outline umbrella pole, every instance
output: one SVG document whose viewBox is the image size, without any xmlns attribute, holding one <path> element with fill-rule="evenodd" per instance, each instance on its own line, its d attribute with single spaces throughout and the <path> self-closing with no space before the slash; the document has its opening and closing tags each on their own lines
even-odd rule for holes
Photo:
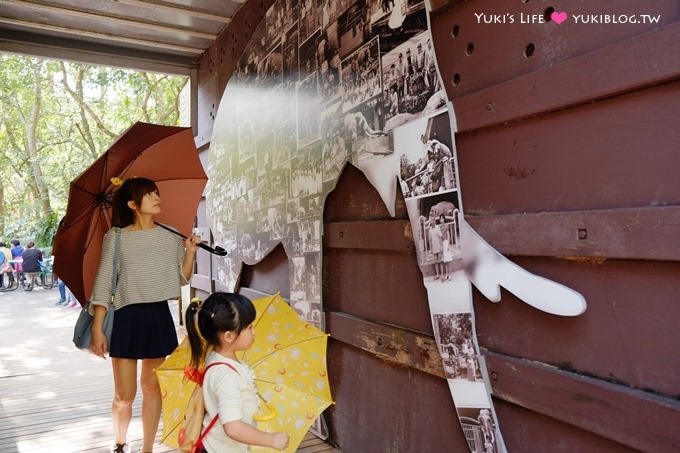
<svg viewBox="0 0 680 453">
<path fill-rule="evenodd" d="M 201 242 L 197 246 L 213 254 L 220 256 L 226 256 L 228 252 L 221 247 L 217 246 L 213 248 Z M 187 239 L 187 236 L 160 223 L 154 222 L 155 224 L 168 231 L 179 236 L 184 239 Z"/>
</svg>

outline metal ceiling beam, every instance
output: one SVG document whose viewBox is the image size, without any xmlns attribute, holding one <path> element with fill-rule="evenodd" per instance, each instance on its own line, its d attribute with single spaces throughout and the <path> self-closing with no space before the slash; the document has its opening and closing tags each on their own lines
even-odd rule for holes
<svg viewBox="0 0 680 453">
<path fill-rule="evenodd" d="M 12 4 L 22 8 L 31 9 L 41 12 L 47 11 L 87 19 L 93 19 L 93 24 L 96 24 L 99 20 L 107 22 L 155 30 L 188 35 L 212 41 L 216 38 L 217 34 L 208 33 L 197 31 L 187 27 L 175 26 L 148 21 L 137 20 L 120 16 L 115 16 L 72 8 L 65 6 L 58 6 L 37 2 L 22 0 L 2 0 L 0 3 Z"/>
<path fill-rule="evenodd" d="M 227 24 L 227 23 L 231 22 L 231 17 L 221 16 L 213 12 L 190 7 L 185 7 L 176 4 L 170 3 L 160 0 L 110 0 L 118 3 L 153 9 L 158 9 L 174 13 L 192 17 L 220 22 Z M 246 0 L 242 1 L 239 0 L 238 3 L 244 3 Z"/>
<path fill-rule="evenodd" d="M 197 56 L 203 53 L 205 49 L 147 40 L 140 39 L 89 31 L 71 29 L 64 27 L 3 17 L 0 17 L 0 23 L 16 26 L 65 34 L 72 35 L 79 37 L 87 37 L 107 40 L 113 43 L 122 43 L 136 45 L 148 48 L 166 50 L 191 54 Z"/>
<path fill-rule="evenodd" d="M 50 36 L 7 29 L 0 27 L 0 51 L 57 59 L 93 64 L 180 75 L 191 75 L 199 66 L 196 58 L 127 48 L 92 42 Z"/>
</svg>

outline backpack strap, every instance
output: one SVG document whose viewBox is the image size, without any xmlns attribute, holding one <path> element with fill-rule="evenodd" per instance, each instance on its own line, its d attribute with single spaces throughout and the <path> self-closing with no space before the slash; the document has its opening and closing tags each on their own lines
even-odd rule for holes
<svg viewBox="0 0 680 453">
<path fill-rule="evenodd" d="M 206 428 L 201 434 L 197 440 L 195 446 L 196 451 L 201 451 L 197 449 L 203 449 L 203 441 L 204 439 L 217 422 L 219 418 L 219 414 L 216 414 Z M 225 365 L 232 369 L 235 373 L 239 374 L 238 370 L 234 366 L 227 362 L 213 362 L 206 367 L 203 371 L 204 376 L 210 368 L 216 365 Z"/>
</svg>

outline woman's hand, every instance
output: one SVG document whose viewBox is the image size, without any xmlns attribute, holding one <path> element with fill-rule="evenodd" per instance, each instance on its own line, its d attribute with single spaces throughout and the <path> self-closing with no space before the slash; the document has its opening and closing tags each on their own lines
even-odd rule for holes
<svg viewBox="0 0 680 453">
<path fill-rule="evenodd" d="M 93 323 L 92 328 L 91 343 L 90 348 L 92 352 L 96 355 L 105 359 L 108 352 L 108 348 L 107 339 L 102 329 L 97 327 Z"/>
<path fill-rule="evenodd" d="M 184 241 L 184 246 L 186 250 L 194 253 L 197 251 L 198 245 L 202 242 L 201 237 L 195 234 L 192 234 L 192 235 L 188 237 Z"/>
</svg>

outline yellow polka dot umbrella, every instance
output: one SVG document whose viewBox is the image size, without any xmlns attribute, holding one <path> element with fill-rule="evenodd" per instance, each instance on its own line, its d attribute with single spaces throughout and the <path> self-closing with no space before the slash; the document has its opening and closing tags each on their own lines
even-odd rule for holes
<svg viewBox="0 0 680 453">
<path fill-rule="evenodd" d="M 255 342 L 250 349 L 240 354 L 238 358 L 249 365 L 255 371 L 255 385 L 262 404 L 256 417 L 258 428 L 270 432 L 280 431 L 289 433 L 289 446 L 284 452 L 295 452 L 312 424 L 332 402 L 326 367 L 327 334 L 305 321 L 278 295 L 253 300 L 257 313 L 254 324 L 256 332 Z M 196 384 L 184 376 L 185 367 L 190 363 L 190 349 L 186 338 L 156 371 L 161 388 L 163 403 L 163 434 L 160 441 L 173 448 L 178 448 L 179 429 L 190 397 Z M 254 452 L 272 451 L 253 447 Z"/>
<path fill-rule="evenodd" d="M 163 432 L 160 441 L 173 448 L 179 448 L 178 442 L 179 430 L 185 414 L 192 393 L 197 384 L 185 376 L 185 368 L 190 365 L 191 355 L 188 338 L 186 336 L 181 343 L 165 361 L 155 370 L 160 384 L 162 399 Z M 199 368 L 203 368 L 205 363 L 201 363 Z"/>
<path fill-rule="evenodd" d="M 255 385 L 260 397 L 264 402 L 257 417 L 259 428 L 268 432 L 279 431 L 287 432 L 290 437 L 289 447 L 284 451 L 295 452 L 311 425 L 332 402 L 326 365 L 327 334 L 304 320 L 278 295 L 253 300 L 258 315 L 254 323 L 256 335 L 254 344 L 238 358 L 246 363 L 255 371 Z M 253 451 L 271 451 L 267 449 L 253 448 Z"/>
</svg>

